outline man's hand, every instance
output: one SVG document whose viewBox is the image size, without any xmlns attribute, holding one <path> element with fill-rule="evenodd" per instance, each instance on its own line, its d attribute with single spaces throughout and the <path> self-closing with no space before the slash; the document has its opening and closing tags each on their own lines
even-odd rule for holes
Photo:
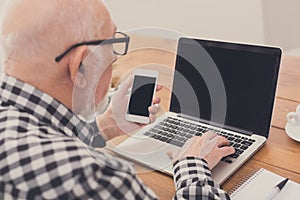
<svg viewBox="0 0 300 200">
<path fill-rule="evenodd" d="M 132 77 L 119 86 L 119 88 L 112 98 L 111 103 L 108 110 L 102 115 L 97 118 L 98 124 L 101 131 L 107 137 L 105 138 L 109 140 L 117 136 L 133 133 L 139 129 L 144 125 L 131 122 L 127 121 L 125 118 L 128 100 L 129 100 L 129 95 L 128 91 L 131 86 L 133 81 Z M 158 105 L 160 102 L 160 98 L 156 96 L 153 100 L 153 106 L 148 108 L 150 113 L 149 117 L 151 122 L 154 122 L 156 118 L 155 115 L 158 111 Z M 157 85 L 156 92 L 162 89 L 162 85 Z"/>
<path fill-rule="evenodd" d="M 180 150 L 169 152 L 168 153 L 169 156 L 173 161 L 174 162 L 182 158 L 188 157 L 190 156 L 202 158 L 207 161 L 209 168 L 212 169 L 216 166 L 221 159 L 221 158 L 234 153 L 235 151 L 234 147 L 228 146 L 229 142 L 227 139 L 212 132 L 206 132 L 208 133 L 204 133 L 201 137 L 199 136 L 193 136 L 195 137 L 189 139 Z"/>
</svg>

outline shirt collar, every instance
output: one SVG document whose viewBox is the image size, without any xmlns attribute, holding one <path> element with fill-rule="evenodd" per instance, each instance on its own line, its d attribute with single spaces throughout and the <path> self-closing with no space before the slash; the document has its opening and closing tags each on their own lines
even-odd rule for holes
<svg viewBox="0 0 300 200">
<path fill-rule="evenodd" d="M 99 136 L 99 133 L 93 133 L 95 132 L 92 126 L 82 120 L 75 114 L 69 109 L 61 103 L 52 97 L 33 86 L 29 84 L 16 79 L 3 73 L 0 76 L 0 98 L 2 102 L 5 102 L 37 117 L 44 123 L 56 128 L 60 129 L 63 133 L 69 136 L 73 136 L 75 135 L 81 139 L 86 144 L 94 146 L 95 141 L 95 136 Z"/>
</svg>

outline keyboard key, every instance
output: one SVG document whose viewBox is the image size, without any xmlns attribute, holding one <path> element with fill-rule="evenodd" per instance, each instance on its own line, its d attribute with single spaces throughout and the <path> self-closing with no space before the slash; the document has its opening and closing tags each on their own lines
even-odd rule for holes
<svg viewBox="0 0 300 200">
<path fill-rule="evenodd" d="M 169 142 L 173 140 L 169 138 L 164 142 L 169 143 L 171 143 Z"/>
<path fill-rule="evenodd" d="M 203 130 L 200 132 L 204 133 L 209 131 L 206 129 L 201 129 Z"/>
<path fill-rule="evenodd" d="M 173 120 L 169 120 L 168 123 L 173 124 L 175 122 Z"/>
<path fill-rule="evenodd" d="M 180 137 L 181 139 L 181 137 L 177 135 L 173 138 L 176 140 L 179 140 Z"/>
<path fill-rule="evenodd" d="M 221 135 L 227 139 L 231 136 L 226 135 L 222 134 L 224 135 Z"/>
<path fill-rule="evenodd" d="M 239 143 L 243 141 L 240 139 L 235 139 L 234 142 Z"/>
<path fill-rule="evenodd" d="M 178 129 L 179 131 L 183 131 L 185 129 L 183 127 L 179 127 Z"/>
<path fill-rule="evenodd" d="M 195 136 L 201 136 L 202 134 L 202 132 L 197 132 L 196 131 Z"/>
<path fill-rule="evenodd" d="M 235 160 L 233 160 L 228 157 L 225 157 L 221 159 L 223 161 L 227 163 L 231 163 Z"/>
<path fill-rule="evenodd" d="M 240 149 L 245 150 L 250 146 L 246 146 L 244 145 L 240 147 Z"/>
<path fill-rule="evenodd" d="M 189 134 L 185 134 L 184 137 L 188 139 L 194 136 L 194 135 Z"/>
<path fill-rule="evenodd" d="M 162 130 L 165 131 L 169 131 L 169 128 L 165 127 L 163 127 Z"/>
<path fill-rule="evenodd" d="M 252 144 L 253 143 L 248 141 L 244 141 L 241 143 L 247 146 L 251 146 Z"/>
<path fill-rule="evenodd" d="M 189 131 L 189 129 L 185 129 L 182 131 L 188 133 Z"/>
<path fill-rule="evenodd" d="M 240 154 L 233 153 L 235 154 L 228 155 L 233 158 L 238 158 Z"/>
<path fill-rule="evenodd" d="M 186 128 L 190 128 L 190 125 L 186 124 L 183 126 Z"/>
<path fill-rule="evenodd" d="M 178 132 L 180 136 L 183 136 L 187 135 L 185 132 Z"/>
<path fill-rule="evenodd" d="M 241 144 L 234 144 L 233 147 L 236 148 L 237 148 L 241 146 Z"/>
<path fill-rule="evenodd" d="M 165 122 L 167 121 L 163 121 L 161 122 L 157 125 L 163 126 L 168 123 Z"/>
<path fill-rule="evenodd" d="M 164 142 L 168 140 L 168 138 L 166 137 L 160 137 L 159 140 Z"/>
<path fill-rule="evenodd" d="M 176 130 L 178 127 L 179 126 L 173 125 L 172 124 L 171 128 Z"/>
<path fill-rule="evenodd" d="M 165 126 L 157 125 L 154 127 L 159 130 L 163 130 L 161 129 Z"/>
<path fill-rule="evenodd" d="M 163 136 L 166 136 L 168 133 L 164 131 L 160 131 L 159 134 Z"/>
<path fill-rule="evenodd" d="M 153 133 L 151 132 L 145 132 L 144 135 L 147 136 L 153 135 Z"/>
<path fill-rule="evenodd" d="M 162 137 L 158 135 L 154 135 L 153 138 L 156 139 L 160 139 Z"/>
<path fill-rule="evenodd" d="M 181 147 L 182 147 L 184 143 L 176 140 L 172 140 L 168 143 Z"/>
<path fill-rule="evenodd" d="M 235 154 L 241 154 L 245 151 L 244 150 L 236 149 L 235 147 Z"/>
<path fill-rule="evenodd" d="M 153 128 L 149 130 L 154 133 L 159 133 L 161 131 L 155 128 Z"/>
<path fill-rule="evenodd" d="M 172 126 L 172 124 L 166 123 L 165 126 L 171 128 Z"/>
<path fill-rule="evenodd" d="M 205 130 L 201 128 L 197 128 L 197 130 L 195 131 L 199 132 L 203 132 Z"/>
</svg>

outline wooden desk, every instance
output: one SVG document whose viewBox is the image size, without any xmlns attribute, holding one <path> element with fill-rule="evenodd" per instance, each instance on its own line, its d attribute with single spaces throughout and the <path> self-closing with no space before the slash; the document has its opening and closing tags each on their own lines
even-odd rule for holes
<svg viewBox="0 0 300 200">
<path fill-rule="evenodd" d="M 229 190 L 245 176 L 253 170 L 262 167 L 300 183 L 300 143 L 294 141 L 287 136 L 284 129 L 286 122 L 285 116 L 289 112 L 294 111 L 296 107 L 300 102 L 300 58 L 283 56 L 281 66 L 277 92 L 273 117 L 272 121 L 272 125 L 269 138 L 263 148 L 256 153 L 250 160 L 222 185 L 223 189 Z M 146 64 L 152 68 L 156 68 L 155 65 L 160 64 L 169 67 L 157 68 L 160 72 L 160 79 L 166 79 L 171 82 L 170 77 L 171 69 L 174 64 L 175 57 L 174 53 L 163 50 L 153 49 L 136 50 L 119 59 L 115 65 L 116 70 L 119 70 L 123 74 L 138 66 Z M 159 172 L 150 172 L 146 173 L 138 173 L 138 176 L 162 199 L 172 199 L 175 190 L 172 177 L 163 174 Z M 169 106 L 169 100 L 170 90 L 165 89 L 157 94 L 162 97 L 162 106 L 166 111 Z M 144 167 L 142 167 L 137 164 L 137 171 Z M 118 143 L 119 139 L 117 138 L 114 142 Z"/>
</svg>

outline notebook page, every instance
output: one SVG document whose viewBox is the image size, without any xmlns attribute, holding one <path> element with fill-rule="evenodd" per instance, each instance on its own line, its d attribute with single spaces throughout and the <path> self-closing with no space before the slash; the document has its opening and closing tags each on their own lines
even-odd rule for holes
<svg viewBox="0 0 300 200">
<path fill-rule="evenodd" d="M 300 197 L 300 186 L 299 184 L 292 181 L 289 181 L 285 187 L 280 191 L 281 192 L 272 199 L 275 200 L 283 200 L 281 199 L 288 200 L 294 200 Z"/>
<path fill-rule="evenodd" d="M 265 199 L 270 192 L 273 188 L 276 185 L 285 178 L 269 171 L 264 169 L 261 169 L 258 171 L 253 175 L 234 192 L 230 195 L 233 200 L 239 200 L 241 199 L 246 200 L 261 199 Z M 296 195 L 300 196 L 300 185 L 290 180 L 287 184 L 274 199 L 283 199 L 287 200 L 294 199 Z"/>
</svg>

